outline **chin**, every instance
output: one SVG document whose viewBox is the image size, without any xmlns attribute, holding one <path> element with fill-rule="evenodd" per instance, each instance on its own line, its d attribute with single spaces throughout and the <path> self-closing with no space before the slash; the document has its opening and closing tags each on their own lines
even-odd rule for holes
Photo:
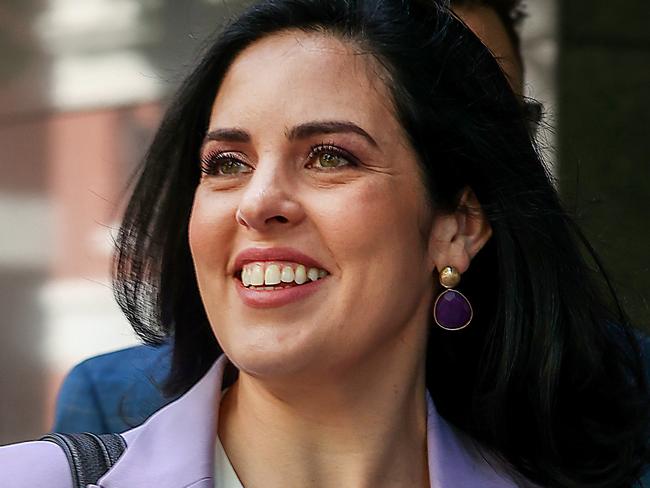
<svg viewBox="0 0 650 488">
<path fill-rule="evenodd" d="M 248 327 L 227 333 L 223 330 L 214 332 L 225 354 L 234 365 L 241 371 L 251 376 L 269 379 L 300 375 L 308 372 L 320 364 L 319 357 L 323 356 L 323 341 L 318 339 L 314 333 L 309 333 L 309 328 L 313 332 L 314 328 L 302 326 L 291 327 L 286 324 L 281 325 L 273 324 L 258 324 Z"/>
</svg>

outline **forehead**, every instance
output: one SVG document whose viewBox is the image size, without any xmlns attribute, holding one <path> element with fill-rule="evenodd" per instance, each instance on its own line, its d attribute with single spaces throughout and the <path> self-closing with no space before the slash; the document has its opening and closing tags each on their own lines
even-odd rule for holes
<svg viewBox="0 0 650 488">
<path fill-rule="evenodd" d="M 369 129 L 378 128 L 389 118 L 393 126 L 397 124 L 394 117 L 389 91 L 383 80 L 388 78 L 371 55 L 361 53 L 351 45 L 330 35 L 295 31 L 288 31 L 275 34 L 257 41 L 242 52 L 235 60 L 223 79 L 212 109 L 211 126 L 235 126 L 273 119 L 276 123 L 281 117 L 288 126 L 306 120 L 332 119 L 347 120 L 365 126 Z"/>
</svg>

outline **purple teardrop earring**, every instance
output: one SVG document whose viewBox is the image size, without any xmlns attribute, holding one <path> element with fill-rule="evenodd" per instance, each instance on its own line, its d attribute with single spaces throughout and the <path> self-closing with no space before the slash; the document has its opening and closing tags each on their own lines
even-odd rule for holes
<svg viewBox="0 0 650 488">
<path fill-rule="evenodd" d="M 462 329 L 469 325 L 473 317 L 473 311 L 470 303 L 466 297 L 461 293 L 454 289 L 460 282 L 461 275 L 455 268 L 448 266 L 440 271 L 439 279 L 440 283 L 445 289 L 436 299 L 433 312 L 435 322 L 443 329 L 453 331 Z"/>
</svg>

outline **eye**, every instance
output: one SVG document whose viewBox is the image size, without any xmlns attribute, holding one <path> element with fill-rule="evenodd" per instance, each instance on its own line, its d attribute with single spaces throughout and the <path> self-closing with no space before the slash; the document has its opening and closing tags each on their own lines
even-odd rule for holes
<svg viewBox="0 0 650 488">
<path fill-rule="evenodd" d="M 201 170 L 205 175 L 212 176 L 234 176 L 251 172 L 252 168 L 238 157 L 236 153 L 211 153 L 204 155 L 201 159 Z"/>
<path fill-rule="evenodd" d="M 325 170 L 357 165 L 356 159 L 350 154 L 338 147 L 330 145 L 320 145 L 311 149 L 309 157 L 310 162 L 306 167 Z"/>
</svg>

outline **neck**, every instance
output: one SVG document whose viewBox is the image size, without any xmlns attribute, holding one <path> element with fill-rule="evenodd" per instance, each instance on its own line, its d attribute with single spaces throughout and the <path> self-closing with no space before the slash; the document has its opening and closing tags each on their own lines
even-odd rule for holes
<svg viewBox="0 0 650 488">
<path fill-rule="evenodd" d="M 404 361 L 404 355 L 392 361 L 384 355 L 362 370 L 356 368 L 339 377 L 321 377 L 285 388 L 280 384 L 270 385 L 242 372 L 221 402 L 219 425 L 219 437 L 244 486 L 306 486 L 319 487 L 352 486 L 358 487 L 409 486 L 417 487 L 428 486 L 428 469 L 426 453 L 426 405 L 423 361 Z"/>
</svg>

